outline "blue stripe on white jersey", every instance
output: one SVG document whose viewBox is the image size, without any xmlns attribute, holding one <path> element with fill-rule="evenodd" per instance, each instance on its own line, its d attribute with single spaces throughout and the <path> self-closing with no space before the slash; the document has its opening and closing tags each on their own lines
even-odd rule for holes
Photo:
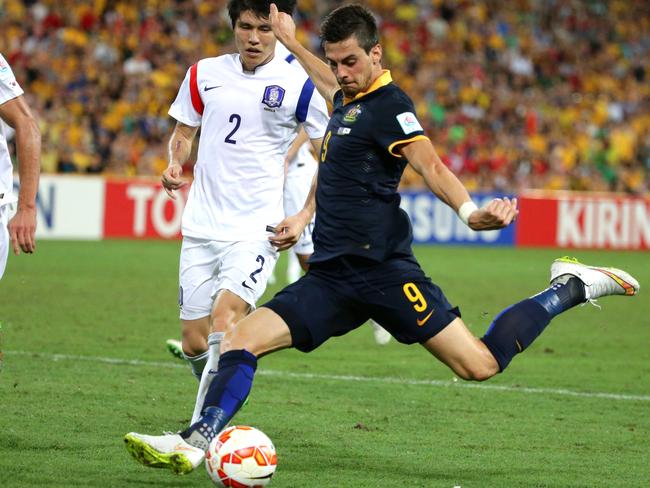
<svg viewBox="0 0 650 488">
<path fill-rule="evenodd" d="M 287 63 L 291 63 L 296 59 L 294 55 L 292 54 L 290 54 L 286 56 L 285 60 Z"/>
<path fill-rule="evenodd" d="M 310 103 L 315 87 L 312 81 L 308 78 L 305 82 L 302 89 L 297 105 L 296 110 L 296 119 L 302 123 L 306 120 Z"/>
</svg>

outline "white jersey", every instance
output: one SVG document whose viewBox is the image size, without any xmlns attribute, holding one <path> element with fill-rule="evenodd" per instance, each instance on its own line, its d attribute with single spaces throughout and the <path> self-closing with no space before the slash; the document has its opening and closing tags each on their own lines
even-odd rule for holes
<svg viewBox="0 0 650 488">
<path fill-rule="evenodd" d="M 189 69 L 169 113 L 174 118 L 184 124 L 195 127 L 201 126 L 197 160 L 194 170 L 194 181 L 190 190 L 182 221 L 183 236 L 224 241 L 267 239 L 266 225 L 276 225 L 284 216 L 283 203 L 284 159 L 289 146 L 295 138 L 301 123 L 311 139 L 323 138 L 328 121 L 327 105 L 303 70 L 288 65 L 284 59 L 276 57 L 253 72 L 244 72 L 238 53 L 200 60 Z"/>
<path fill-rule="evenodd" d="M 13 167 L 7 144 L 6 137 L 9 127 L 0 120 L 0 205 L 4 205 L 10 203 L 14 203 L 17 199 L 13 193 Z M 23 91 L 17 82 L 9 65 L 0 53 L 0 105 L 23 94 Z"/>
<path fill-rule="evenodd" d="M 303 176 L 311 180 L 317 168 L 317 163 L 311 152 L 311 143 L 307 140 L 299 149 L 294 158 L 289 162 L 287 170 L 287 177 L 296 176 Z M 283 59 L 288 63 L 304 72 L 302 67 L 295 57 L 281 42 L 276 42 L 275 56 Z"/>
</svg>

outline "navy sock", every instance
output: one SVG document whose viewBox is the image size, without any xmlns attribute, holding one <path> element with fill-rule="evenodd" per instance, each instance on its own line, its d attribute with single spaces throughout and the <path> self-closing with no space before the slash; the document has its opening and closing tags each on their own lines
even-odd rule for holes
<svg viewBox="0 0 650 488">
<path fill-rule="evenodd" d="M 586 301 L 586 297 L 584 284 L 576 277 L 569 275 L 563 275 L 554 280 L 550 287 L 531 298 L 536 301 L 545 308 L 552 318 L 569 309 Z"/>
<path fill-rule="evenodd" d="M 495 319 L 482 339 L 497 361 L 502 372 L 516 355 L 526 349 L 541 333 L 555 316 L 585 301 L 585 291 L 584 284 L 576 277 L 569 275 L 563 275 L 554 280 L 550 287 L 536 295 L 520 302 L 502 311 Z"/>
<path fill-rule="evenodd" d="M 201 418 L 194 424 L 180 434 L 188 443 L 203 449 L 207 449 L 209 443 L 226 425 L 241 407 L 251 390 L 254 375 L 257 365 L 257 357 L 245 350 L 233 350 L 222 354 L 219 360 L 218 371 L 208 389 L 204 403 Z"/>
<path fill-rule="evenodd" d="M 481 338 L 495 358 L 501 371 L 505 369 L 515 355 L 528 347 L 550 322 L 552 316 L 543 306 L 533 299 L 528 298 L 502 311 L 494 320 L 485 335 Z"/>
</svg>

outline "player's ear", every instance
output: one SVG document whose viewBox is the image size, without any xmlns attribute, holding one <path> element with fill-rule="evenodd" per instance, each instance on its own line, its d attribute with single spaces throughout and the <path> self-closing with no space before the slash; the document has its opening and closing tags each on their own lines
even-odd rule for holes
<svg viewBox="0 0 650 488">
<path fill-rule="evenodd" d="M 381 62 L 382 57 L 383 53 L 382 48 L 380 44 L 377 44 L 371 48 L 370 52 L 370 56 L 372 60 L 373 64 L 380 64 Z"/>
</svg>

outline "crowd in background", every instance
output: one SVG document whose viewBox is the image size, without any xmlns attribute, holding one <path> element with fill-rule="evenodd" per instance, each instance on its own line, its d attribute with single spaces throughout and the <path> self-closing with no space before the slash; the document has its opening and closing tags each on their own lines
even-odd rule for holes
<svg viewBox="0 0 650 488">
<path fill-rule="evenodd" d="M 650 183 L 650 11 L 646 0 L 416 0 L 370 0 L 363 2 L 377 14 L 381 30 L 385 65 L 396 81 L 414 100 L 419 118 L 444 162 L 458 174 L 469 189 L 517 191 L 525 188 L 622 191 L 637 194 L 647 193 Z M 93 0 L 0 0 L 0 51 L 10 63 L 40 121 L 43 137 L 42 172 L 103 173 L 113 175 L 159 175 L 166 165 L 166 143 L 174 125 L 167 112 L 188 67 L 198 59 L 234 51 L 230 21 L 225 10 L 226 0 Z M 317 0 L 298 0 L 297 20 L 301 40 L 315 50 L 319 49 L 318 28 L 321 17 L 341 2 Z M 407 171 L 404 185 L 421 185 L 418 176 Z"/>
</svg>

